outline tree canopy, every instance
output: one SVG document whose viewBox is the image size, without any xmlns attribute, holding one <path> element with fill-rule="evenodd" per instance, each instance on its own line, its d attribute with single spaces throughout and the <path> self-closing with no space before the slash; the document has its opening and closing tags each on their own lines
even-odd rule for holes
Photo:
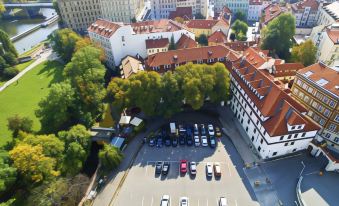
<svg viewBox="0 0 339 206">
<path fill-rule="evenodd" d="M 201 34 L 197 39 L 197 41 L 200 45 L 207 46 L 208 44 L 208 39 L 206 35 L 205 34 Z"/>
<path fill-rule="evenodd" d="M 295 34 L 295 17 L 291 15 L 293 14 L 287 13 L 285 13 L 280 15 L 276 18 L 271 21 L 262 31 L 262 43 L 261 48 L 264 49 L 269 50 L 274 53 L 276 53 L 279 57 L 284 59 L 288 58 L 290 54 L 289 51 L 292 45 L 292 39 Z"/>
<path fill-rule="evenodd" d="M 119 165 L 123 158 L 123 156 L 119 149 L 113 146 L 106 144 L 104 144 L 104 148 L 99 151 L 99 155 L 98 156 L 103 168 L 106 170 L 111 170 L 115 168 Z"/>
<path fill-rule="evenodd" d="M 17 179 L 17 169 L 9 164 L 9 158 L 2 156 L 0 156 L 0 194 L 1 194 L 12 187 Z"/>
<path fill-rule="evenodd" d="M 308 66 L 314 64 L 316 60 L 316 55 L 317 49 L 313 43 L 312 40 L 308 40 L 303 43 L 299 45 L 294 46 L 292 49 L 291 59 L 295 62 L 299 62 L 303 64 L 304 66 Z"/>
<path fill-rule="evenodd" d="M 13 137 L 15 137 L 17 136 L 19 131 L 30 132 L 32 131 L 33 121 L 27 117 L 21 117 L 17 114 L 7 119 L 8 123 L 7 125 L 9 130 L 11 130 L 13 134 Z"/>
<path fill-rule="evenodd" d="M 247 36 L 248 26 L 245 22 L 242 21 L 237 19 L 233 24 L 232 27 L 232 29 L 235 34 L 235 38 L 239 41 L 245 41 L 247 40 Z"/>
<path fill-rule="evenodd" d="M 245 13 L 241 11 L 237 11 L 235 14 L 235 19 L 238 20 L 245 22 L 246 22 L 247 18 L 246 20 L 246 14 Z"/>
</svg>

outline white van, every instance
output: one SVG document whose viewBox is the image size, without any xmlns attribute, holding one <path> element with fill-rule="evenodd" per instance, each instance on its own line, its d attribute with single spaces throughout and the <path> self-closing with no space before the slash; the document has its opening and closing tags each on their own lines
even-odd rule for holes
<svg viewBox="0 0 339 206">
<path fill-rule="evenodd" d="M 176 132 L 177 132 L 175 123 L 170 123 L 170 130 L 171 134 L 176 134 Z"/>
</svg>

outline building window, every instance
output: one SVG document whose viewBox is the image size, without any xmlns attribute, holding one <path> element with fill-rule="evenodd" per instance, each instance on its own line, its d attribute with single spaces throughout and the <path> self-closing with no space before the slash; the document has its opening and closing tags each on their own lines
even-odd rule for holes
<svg viewBox="0 0 339 206">
<path fill-rule="evenodd" d="M 321 118 L 320 119 L 319 124 L 323 126 L 325 124 L 325 120 Z"/>
<path fill-rule="evenodd" d="M 291 142 L 291 145 L 294 145 L 295 142 Z"/>
<path fill-rule="evenodd" d="M 288 146 L 288 143 L 285 143 L 284 146 Z"/>
<path fill-rule="evenodd" d="M 296 134 L 295 133 L 294 138 L 297 138 L 298 136 L 298 134 Z"/>
<path fill-rule="evenodd" d="M 246 132 L 248 132 L 248 127 L 246 127 Z"/>
<path fill-rule="evenodd" d="M 278 155 L 277 154 L 277 152 L 273 152 L 272 156 Z"/>
<path fill-rule="evenodd" d="M 292 152 L 294 152 L 298 149 L 295 148 L 295 150 L 294 148 Z"/>
<path fill-rule="evenodd" d="M 295 128 L 295 126 L 291 126 L 293 127 L 290 129 L 294 130 Z"/>
<path fill-rule="evenodd" d="M 125 37 L 123 36 L 121 36 L 122 42 L 125 42 Z"/>
<path fill-rule="evenodd" d="M 250 120 L 248 120 L 247 123 L 250 124 Z"/>
<path fill-rule="evenodd" d="M 280 139 L 280 141 L 284 139 L 284 136 L 281 136 Z"/>
<path fill-rule="evenodd" d="M 256 124 L 259 125 L 259 120 L 257 120 Z"/>
<path fill-rule="evenodd" d="M 338 143 L 339 142 L 339 138 L 337 136 L 335 139 L 334 137 L 334 142 Z"/>
<path fill-rule="evenodd" d="M 259 145 L 258 149 L 259 153 L 261 151 L 261 147 Z"/>
<path fill-rule="evenodd" d="M 262 144 L 263 143 L 263 139 L 261 139 L 260 143 Z"/>
<path fill-rule="evenodd" d="M 253 133 L 254 131 L 254 135 L 256 133 L 256 129 L 254 129 Z"/>
<path fill-rule="evenodd" d="M 303 132 L 302 137 L 305 137 L 306 135 L 306 133 L 304 133 Z"/>
<path fill-rule="evenodd" d="M 337 122 L 339 122 L 339 114 L 336 114 L 335 119 L 333 119 Z"/>
<path fill-rule="evenodd" d="M 251 139 L 253 143 L 254 140 L 254 136 L 253 135 Z"/>
<path fill-rule="evenodd" d="M 336 127 L 336 125 L 332 123 L 331 123 L 328 128 L 330 131 L 335 131 Z"/>
<path fill-rule="evenodd" d="M 288 135 L 288 139 L 291 139 L 292 135 Z"/>
</svg>

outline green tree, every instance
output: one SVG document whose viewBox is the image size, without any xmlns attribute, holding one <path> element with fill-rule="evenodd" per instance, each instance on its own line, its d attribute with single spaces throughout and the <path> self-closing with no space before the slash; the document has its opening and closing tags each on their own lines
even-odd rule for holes
<svg viewBox="0 0 339 206">
<path fill-rule="evenodd" d="M 6 11 L 5 7 L 2 0 L 0 0 L 0 14 L 1 14 Z"/>
<path fill-rule="evenodd" d="M 64 75 L 66 79 L 70 81 L 72 88 L 74 88 L 77 99 L 78 99 L 77 106 L 81 112 L 81 117 L 87 119 L 85 120 L 80 119 L 80 122 L 86 124 L 86 126 L 90 126 L 94 121 L 97 117 L 101 116 L 104 109 L 103 98 L 104 100 L 105 94 L 104 83 L 105 69 L 104 65 L 100 61 L 100 50 L 91 46 L 87 46 L 78 50 L 73 56 L 72 61 L 67 64 L 64 70 Z"/>
<path fill-rule="evenodd" d="M 13 186 L 17 179 L 17 169 L 11 166 L 10 166 L 8 157 L 0 156 L 0 194 L 4 193 L 5 192 Z"/>
<path fill-rule="evenodd" d="M 43 132 L 55 132 L 61 129 L 65 129 L 71 125 L 74 121 L 76 114 L 73 114 L 77 112 L 75 93 L 70 84 L 66 82 L 62 83 L 58 83 L 52 85 L 48 95 L 39 102 L 39 108 L 36 112 L 36 116 L 41 119 L 40 120 L 42 127 Z"/>
<path fill-rule="evenodd" d="M 56 164 L 56 160 L 50 157 L 46 157 L 43 153 L 43 149 L 41 145 L 33 146 L 26 144 L 21 143 L 14 147 L 9 153 L 10 157 L 13 161 L 13 165 L 17 168 L 20 174 L 24 177 L 26 181 L 31 182 L 40 182 L 46 179 L 57 176 L 59 175 L 59 171 L 55 170 Z"/>
<path fill-rule="evenodd" d="M 276 18 L 271 21 L 262 31 L 262 43 L 261 48 L 264 49 L 269 50 L 274 53 L 276 53 L 279 57 L 284 59 L 288 58 L 290 54 L 289 51 L 292 45 L 292 39 L 295 34 L 295 17 L 291 15 L 293 14 L 287 13 L 285 13 L 280 15 Z"/>
<path fill-rule="evenodd" d="M 88 154 L 90 149 L 91 143 L 91 135 L 84 125 L 76 125 L 72 127 L 71 128 L 71 129 L 67 131 L 62 131 L 58 132 L 58 136 L 61 140 L 65 142 L 66 148 L 69 148 L 69 146 L 72 142 L 76 142 L 80 144 L 84 149 L 86 152 L 86 154 Z"/>
<path fill-rule="evenodd" d="M 18 61 L 14 53 L 10 52 L 6 52 L 2 57 L 6 60 L 7 64 L 10 64 L 8 65 L 13 66 L 17 64 L 18 62 Z"/>
<path fill-rule="evenodd" d="M 240 41 L 244 41 L 248 38 L 246 36 L 248 29 L 248 27 L 246 23 L 242 21 L 238 20 L 236 20 L 232 26 L 232 29 L 235 34 L 236 39 Z"/>
<path fill-rule="evenodd" d="M 13 206 L 15 202 L 15 198 L 11 198 L 13 199 L 10 199 L 5 202 L 0 203 L 0 206 Z"/>
<path fill-rule="evenodd" d="M 235 14 L 235 19 L 238 20 L 245 22 L 246 22 L 246 14 L 245 13 L 241 11 L 237 11 Z"/>
<path fill-rule="evenodd" d="M 13 116 L 8 118 L 7 120 L 8 124 L 7 125 L 8 129 L 12 131 L 13 137 L 17 137 L 19 131 L 30 132 L 32 131 L 33 121 L 27 117 L 21 117 L 17 114 Z"/>
<path fill-rule="evenodd" d="M 1 49 L 2 50 L 0 54 L 10 53 L 16 57 L 18 56 L 18 54 L 16 50 L 7 33 L 0 29 L 0 43 L 2 44 Z"/>
<path fill-rule="evenodd" d="M 174 39 L 174 35 L 172 34 L 170 41 L 169 50 L 176 50 L 176 44 Z"/>
<path fill-rule="evenodd" d="M 70 61 L 75 50 L 75 46 L 77 41 L 81 39 L 81 37 L 73 31 L 70 29 L 66 28 L 66 29 L 57 30 L 50 35 L 49 38 L 50 38 L 53 50 L 66 62 Z"/>
<path fill-rule="evenodd" d="M 292 48 L 292 53 L 291 55 L 292 61 L 297 62 L 299 62 L 306 66 L 308 66 L 314 64 L 316 60 L 316 55 L 317 49 L 311 40 L 308 40 L 303 43 Z"/>
<path fill-rule="evenodd" d="M 68 146 L 67 150 L 66 151 L 63 167 L 63 173 L 68 175 L 73 176 L 77 174 L 82 170 L 83 166 L 84 163 L 87 157 L 87 154 L 88 152 L 84 150 L 84 148 L 77 142 L 71 142 Z"/>
<path fill-rule="evenodd" d="M 107 97 L 108 101 L 112 102 L 113 106 L 119 111 L 121 112 L 123 109 L 132 105 L 129 93 L 130 89 L 130 79 L 113 78 L 109 84 L 107 88 Z"/>
<path fill-rule="evenodd" d="M 121 162 L 123 158 L 123 155 L 118 148 L 115 147 L 107 144 L 105 144 L 103 148 L 103 149 L 100 150 L 98 156 L 103 168 L 106 170 L 111 170 L 118 167 L 118 166 Z"/>
<path fill-rule="evenodd" d="M 208 39 L 206 35 L 205 34 L 201 34 L 197 39 L 197 41 L 200 45 L 207 46 L 208 44 Z"/>
<path fill-rule="evenodd" d="M 210 94 L 209 95 L 211 99 L 212 102 L 216 102 L 227 101 L 229 97 L 230 93 L 230 79 L 229 72 L 226 68 L 224 64 L 218 63 L 217 63 L 212 66 L 212 67 L 215 71 L 215 84 Z"/>
</svg>

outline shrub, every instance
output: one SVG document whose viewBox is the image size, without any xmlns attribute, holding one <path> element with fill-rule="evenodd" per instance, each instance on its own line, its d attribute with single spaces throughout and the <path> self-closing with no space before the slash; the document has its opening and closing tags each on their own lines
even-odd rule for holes
<svg viewBox="0 0 339 206">
<path fill-rule="evenodd" d="M 4 77 L 9 78 L 7 79 L 12 78 L 15 76 L 19 73 L 19 70 L 17 68 L 13 67 L 8 67 L 10 68 L 5 68 L 3 72 Z"/>
</svg>

